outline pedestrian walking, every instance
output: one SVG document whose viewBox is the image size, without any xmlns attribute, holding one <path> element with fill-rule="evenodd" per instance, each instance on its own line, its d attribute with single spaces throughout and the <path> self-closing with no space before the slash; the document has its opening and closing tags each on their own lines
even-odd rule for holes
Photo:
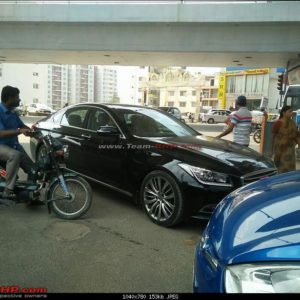
<svg viewBox="0 0 300 300">
<path fill-rule="evenodd" d="M 296 161 L 295 148 L 298 143 L 299 145 L 299 133 L 295 122 L 292 118 L 293 112 L 291 106 L 284 106 L 281 110 L 279 119 L 275 122 L 272 128 L 272 137 L 270 153 L 270 157 L 273 157 L 274 153 L 274 162 L 278 170 L 278 173 L 282 173 L 291 171 L 296 170 Z"/>
</svg>

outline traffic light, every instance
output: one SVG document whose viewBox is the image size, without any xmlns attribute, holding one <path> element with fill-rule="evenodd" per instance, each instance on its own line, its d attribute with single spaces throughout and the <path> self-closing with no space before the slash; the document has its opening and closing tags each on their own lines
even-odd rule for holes
<svg viewBox="0 0 300 300">
<path fill-rule="evenodd" d="M 277 88 L 280 92 L 280 95 L 282 93 L 283 85 L 283 78 L 284 74 L 282 74 L 278 76 L 278 79 Z"/>
</svg>

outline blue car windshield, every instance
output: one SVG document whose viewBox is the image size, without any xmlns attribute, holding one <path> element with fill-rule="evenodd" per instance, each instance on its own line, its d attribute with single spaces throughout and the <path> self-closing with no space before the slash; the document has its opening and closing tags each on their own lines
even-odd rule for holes
<svg viewBox="0 0 300 300">
<path fill-rule="evenodd" d="M 164 113 L 157 111 L 153 109 L 143 108 L 138 107 L 129 109 L 127 108 L 119 108 L 114 109 L 120 120 L 127 128 L 131 134 L 136 136 L 143 137 L 171 137 L 190 136 L 201 135 L 199 133 L 190 127 L 173 117 Z"/>
</svg>

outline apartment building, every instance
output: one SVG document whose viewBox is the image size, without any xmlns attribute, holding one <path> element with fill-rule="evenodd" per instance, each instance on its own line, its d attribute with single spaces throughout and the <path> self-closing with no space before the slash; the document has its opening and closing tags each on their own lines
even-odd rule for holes
<svg viewBox="0 0 300 300">
<path fill-rule="evenodd" d="M 65 65 L 47 65 L 47 84 L 45 88 L 47 89 L 47 105 L 53 108 L 54 109 L 60 109 L 64 104 L 68 102 L 68 67 Z"/>
<path fill-rule="evenodd" d="M 42 103 L 47 104 L 48 94 L 48 84 L 47 69 L 47 65 L 35 64 L 12 64 L 4 63 L 0 65 L 0 89 L 6 85 L 10 85 L 19 88 L 20 92 L 21 103 L 24 105 L 28 105 L 32 103 Z"/>
<path fill-rule="evenodd" d="M 68 104 L 72 104 L 84 102 L 94 102 L 94 86 L 95 66 L 89 65 L 67 65 L 68 75 L 68 82 L 67 89 L 68 93 L 67 100 Z"/>
<path fill-rule="evenodd" d="M 6 85 L 10 85 L 18 87 L 21 91 L 20 95 L 23 105 L 27 106 L 33 103 L 43 103 L 55 109 L 59 109 L 67 103 L 72 104 L 83 102 L 98 102 L 96 103 L 118 101 L 117 82 L 117 71 L 112 68 L 104 66 L 84 65 L 59 65 L 53 64 L 49 65 L 43 64 L 11 64 L 5 63 L 0 65 L 0 88 Z"/>
<path fill-rule="evenodd" d="M 101 103 L 110 103 L 118 101 L 117 81 L 117 72 L 114 68 L 103 66 L 95 66 L 95 82 L 94 87 L 95 91 L 94 92 L 94 102 Z"/>
</svg>

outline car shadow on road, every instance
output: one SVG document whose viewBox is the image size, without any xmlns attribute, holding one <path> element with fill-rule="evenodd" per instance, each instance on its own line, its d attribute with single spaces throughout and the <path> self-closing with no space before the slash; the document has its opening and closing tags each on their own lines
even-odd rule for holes
<svg viewBox="0 0 300 300">
<path fill-rule="evenodd" d="M 90 211 L 87 215 L 87 217 L 100 218 L 110 214 L 115 216 L 119 214 L 122 219 L 124 218 L 124 214 L 128 214 L 128 220 L 131 220 L 133 218 L 137 218 L 140 220 L 144 220 L 151 223 L 151 222 L 147 217 L 140 206 L 136 204 L 134 198 L 118 192 L 107 187 L 100 185 L 96 183 L 90 182 L 94 193 L 94 197 L 92 209 Z M 194 231 L 198 235 L 205 227 L 208 221 L 191 217 L 186 219 L 181 223 L 169 229 L 170 230 L 190 231 Z"/>
</svg>

